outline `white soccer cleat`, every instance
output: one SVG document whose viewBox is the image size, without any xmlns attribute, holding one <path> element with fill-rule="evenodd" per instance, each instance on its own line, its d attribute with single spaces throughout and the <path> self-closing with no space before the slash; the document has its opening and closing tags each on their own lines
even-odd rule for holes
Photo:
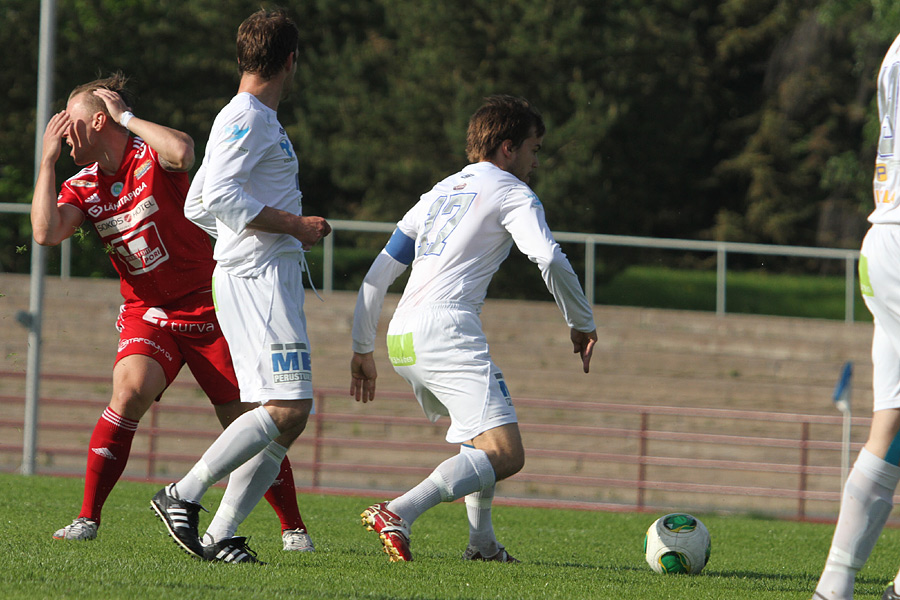
<svg viewBox="0 0 900 600">
<path fill-rule="evenodd" d="M 96 539 L 99 524 L 95 521 L 84 517 L 78 517 L 69 525 L 56 531 L 52 537 L 61 540 L 91 540 Z"/>
<path fill-rule="evenodd" d="M 283 550 L 287 551 L 306 552 L 313 552 L 315 549 L 310 537 L 306 530 L 302 529 L 296 529 L 284 530 L 282 534 L 283 544 Z"/>
</svg>

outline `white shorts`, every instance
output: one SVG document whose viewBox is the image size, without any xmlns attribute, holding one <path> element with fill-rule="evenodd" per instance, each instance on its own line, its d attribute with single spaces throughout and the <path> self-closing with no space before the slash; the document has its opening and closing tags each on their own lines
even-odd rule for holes
<svg viewBox="0 0 900 600">
<path fill-rule="evenodd" d="M 864 300 L 874 319 L 874 329 L 872 349 L 874 411 L 900 407 L 900 225 L 873 225 L 863 240 L 859 267 L 860 285 Z"/>
<path fill-rule="evenodd" d="M 229 346 L 239 386 L 242 401 L 264 403 L 270 400 L 312 399 L 313 395 L 310 346 L 303 309 L 304 293 L 301 268 L 294 257 L 281 257 L 275 259 L 255 277 L 236 277 L 217 266 L 213 275 L 214 302 L 220 326 Z"/>
<path fill-rule="evenodd" d="M 446 436 L 447 441 L 454 444 L 467 441 L 486 431 L 503 425 L 517 422 L 516 412 L 501 372 L 492 362 L 479 317 L 474 308 L 452 303 L 446 303 L 413 310 L 398 311 L 394 315 L 388 327 L 388 353 L 396 372 L 409 382 L 427 417 L 434 423 L 440 416 L 450 416 L 451 424 Z"/>
</svg>

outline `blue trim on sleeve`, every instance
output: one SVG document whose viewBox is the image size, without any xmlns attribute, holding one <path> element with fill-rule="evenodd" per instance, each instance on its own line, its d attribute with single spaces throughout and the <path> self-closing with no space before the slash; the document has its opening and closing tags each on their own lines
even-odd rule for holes
<svg viewBox="0 0 900 600">
<path fill-rule="evenodd" d="M 402 264 L 409 265 L 415 257 L 415 253 L 414 240 L 407 236 L 396 228 L 384 249 L 390 256 Z"/>
</svg>

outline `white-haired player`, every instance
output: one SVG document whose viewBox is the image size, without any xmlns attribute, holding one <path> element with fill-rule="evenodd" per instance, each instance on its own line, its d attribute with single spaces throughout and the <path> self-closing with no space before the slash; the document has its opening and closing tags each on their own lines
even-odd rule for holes
<svg viewBox="0 0 900 600">
<path fill-rule="evenodd" d="M 351 392 L 359 402 L 373 401 L 377 374 L 373 354 L 377 322 L 388 286 L 412 263 L 412 272 L 389 327 L 387 341 L 389 356 L 396 371 L 411 384 L 426 415 L 434 422 L 443 414 L 452 420 L 445 440 L 460 445 L 460 453 L 440 464 L 429 477 L 395 500 L 372 505 L 361 514 L 364 526 L 377 532 L 391 561 L 410 561 L 410 527 L 421 514 L 440 503 L 465 497 L 470 529 L 469 544 L 463 559 L 517 562 L 496 539 L 490 517 L 495 482 L 516 474 L 524 465 L 524 451 L 512 402 L 501 372 L 492 362 L 479 316 L 491 278 L 514 245 L 538 265 L 571 330 L 571 338 L 586 374 L 597 337 L 592 311 L 575 274 L 547 226 L 542 205 L 528 184 L 546 130 L 539 112 L 526 100 L 509 96 L 491 96 L 469 121 L 466 152 L 473 163 L 435 185 L 401 220 L 387 245 L 375 260 L 360 289 L 354 317 Z"/>
</svg>

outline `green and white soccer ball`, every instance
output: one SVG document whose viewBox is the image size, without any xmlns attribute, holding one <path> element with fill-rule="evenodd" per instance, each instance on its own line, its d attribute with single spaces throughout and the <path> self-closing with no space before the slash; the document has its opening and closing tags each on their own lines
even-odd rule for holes
<svg viewBox="0 0 900 600">
<path fill-rule="evenodd" d="M 711 542 L 710 535 L 705 525 L 698 519 L 687 513 L 672 513 L 659 518 L 650 527 L 645 535 L 644 548 L 646 561 L 655 572 L 663 574 L 674 574 L 678 573 L 699 574 L 710 558 Z"/>
</svg>

